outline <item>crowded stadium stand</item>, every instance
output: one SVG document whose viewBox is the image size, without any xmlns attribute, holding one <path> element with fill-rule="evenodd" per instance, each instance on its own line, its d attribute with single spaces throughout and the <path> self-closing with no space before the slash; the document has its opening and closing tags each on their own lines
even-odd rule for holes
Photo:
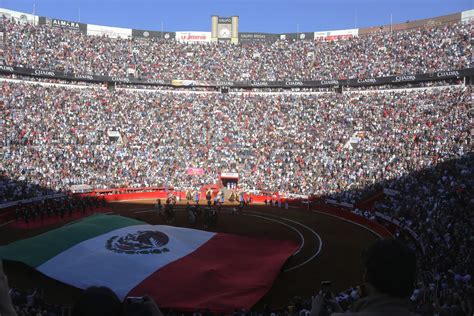
<svg viewBox="0 0 474 316">
<path fill-rule="evenodd" d="M 53 223 L 70 212 L 78 215 L 111 211 L 110 201 L 120 195 L 165 198 L 171 191 L 184 200 L 186 192 L 197 192 L 209 189 L 245 192 L 245 197 L 258 202 L 286 199 L 295 205 L 330 204 L 345 212 L 381 226 L 416 251 L 418 258 L 418 276 L 410 299 L 416 312 L 422 315 L 473 315 L 472 266 L 473 206 L 472 87 L 474 72 L 472 64 L 473 11 L 394 26 L 352 30 L 325 37 L 316 31 L 306 36 L 274 34 L 263 39 L 252 33 L 238 35 L 240 43 L 207 41 L 205 35 L 202 43 L 191 43 L 179 32 L 161 32 L 103 27 L 36 16 L 0 9 L 0 123 L 0 218 L 4 222 L 42 223 L 43 216 Z M 48 306 L 42 301 L 40 291 L 25 293 L 13 288 L 10 293 L 19 315 L 36 315 L 42 310 L 51 309 L 50 315 L 60 315 L 69 309 L 62 306 Z M 263 315 L 310 315 L 311 298 L 296 297 L 282 309 L 251 311 Z M 355 283 L 352 288 L 340 292 L 336 298 L 345 309 L 361 295 Z M 235 311 L 233 315 L 245 315 L 249 311 Z M 44 214 L 38 209 L 47 204 Z"/>
</svg>

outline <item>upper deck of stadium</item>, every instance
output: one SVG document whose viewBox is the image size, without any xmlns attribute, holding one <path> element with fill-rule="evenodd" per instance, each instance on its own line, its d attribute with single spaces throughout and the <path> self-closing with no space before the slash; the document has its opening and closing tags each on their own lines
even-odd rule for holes
<svg viewBox="0 0 474 316">
<path fill-rule="evenodd" d="M 473 10 L 433 18 L 398 24 L 359 29 L 278 34 L 258 33 L 237 33 L 238 45 L 234 45 L 229 41 L 216 41 L 212 32 L 167 32 L 131 29 L 94 25 L 37 16 L 1 9 L 0 13 L 4 16 L 2 30 L 1 70 L 5 72 L 35 75 L 49 77 L 66 77 L 94 81 L 110 81 L 132 83 L 219 86 L 244 86 L 246 82 L 253 86 L 294 86 L 298 87 L 365 83 L 372 84 L 376 78 L 393 77 L 389 81 L 396 82 L 411 81 L 417 74 L 433 77 L 458 76 L 471 67 L 471 35 Z M 199 43 L 205 45 L 189 45 Z"/>
</svg>

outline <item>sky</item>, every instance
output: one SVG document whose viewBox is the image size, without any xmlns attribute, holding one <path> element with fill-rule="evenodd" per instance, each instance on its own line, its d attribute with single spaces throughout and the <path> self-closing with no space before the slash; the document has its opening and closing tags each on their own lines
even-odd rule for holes
<svg viewBox="0 0 474 316">
<path fill-rule="evenodd" d="M 31 13 L 35 10 L 36 15 L 86 23 L 149 30 L 160 30 L 171 31 L 210 31 L 211 25 L 210 15 L 228 16 L 239 15 L 239 32 L 266 32 L 271 33 L 308 32 L 365 27 L 389 24 L 392 15 L 393 24 L 474 9 L 474 0 L 0 0 L 0 7 L 13 10 Z"/>
</svg>

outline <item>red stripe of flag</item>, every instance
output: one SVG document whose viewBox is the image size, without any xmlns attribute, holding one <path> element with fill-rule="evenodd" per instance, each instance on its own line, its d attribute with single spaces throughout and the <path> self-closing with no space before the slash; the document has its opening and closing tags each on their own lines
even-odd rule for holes
<svg viewBox="0 0 474 316">
<path fill-rule="evenodd" d="M 191 311 L 208 308 L 214 312 L 231 312 L 238 308 L 250 309 L 271 287 L 285 262 L 299 246 L 293 241 L 279 241 L 253 238 L 224 234 L 217 234 L 205 244 L 192 253 L 162 268 L 147 278 L 130 292 L 128 296 L 137 296 L 148 295 L 155 299 L 158 306 L 183 311 Z"/>
</svg>

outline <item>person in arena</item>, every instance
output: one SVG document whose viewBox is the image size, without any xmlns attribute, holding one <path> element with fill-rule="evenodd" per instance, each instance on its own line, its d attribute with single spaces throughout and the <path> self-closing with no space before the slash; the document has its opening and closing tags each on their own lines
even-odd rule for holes
<svg viewBox="0 0 474 316">
<path fill-rule="evenodd" d="M 195 198 L 195 203 L 198 204 L 199 202 L 199 190 L 196 190 L 195 193 L 195 197 L 194 200 Z"/>
<path fill-rule="evenodd" d="M 244 192 L 241 192 L 239 195 L 239 210 L 242 211 L 245 205 Z"/>
<path fill-rule="evenodd" d="M 409 302 L 409 298 L 413 291 L 416 274 L 416 257 L 414 252 L 409 248 L 396 239 L 388 239 L 384 240 L 379 240 L 372 244 L 362 256 L 363 262 L 363 276 L 367 296 L 355 302 L 350 309 L 345 315 L 374 316 L 380 315 L 403 316 L 417 315 L 409 311 L 412 307 Z M 339 315 L 342 309 L 336 302 L 331 295 L 325 295 L 322 291 L 313 299 L 312 306 L 311 316 L 327 315 L 327 307 L 334 312 L 333 316 Z"/>
<path fill-rule="evenodd" d="M 192 194 L 190 190 L 186 190 L 186 197 L 187 201 L 192 201 Z"/>
<path fill-rule="evenodd" d="M 189 202 L 187 202 L 186 207 L 186 212 L 188 216 L 188 221 L 190 225 L 195 225 L 196 223 L 196 214 L 195 207 L 190 205 Z"/>
<path fill-rule="evenodd" d="M 162 206 L 161 201 L 161 199 L 157 199 L 155 206 L 155 210 L 157 215 L 161 215 Z"/>
</svg>

